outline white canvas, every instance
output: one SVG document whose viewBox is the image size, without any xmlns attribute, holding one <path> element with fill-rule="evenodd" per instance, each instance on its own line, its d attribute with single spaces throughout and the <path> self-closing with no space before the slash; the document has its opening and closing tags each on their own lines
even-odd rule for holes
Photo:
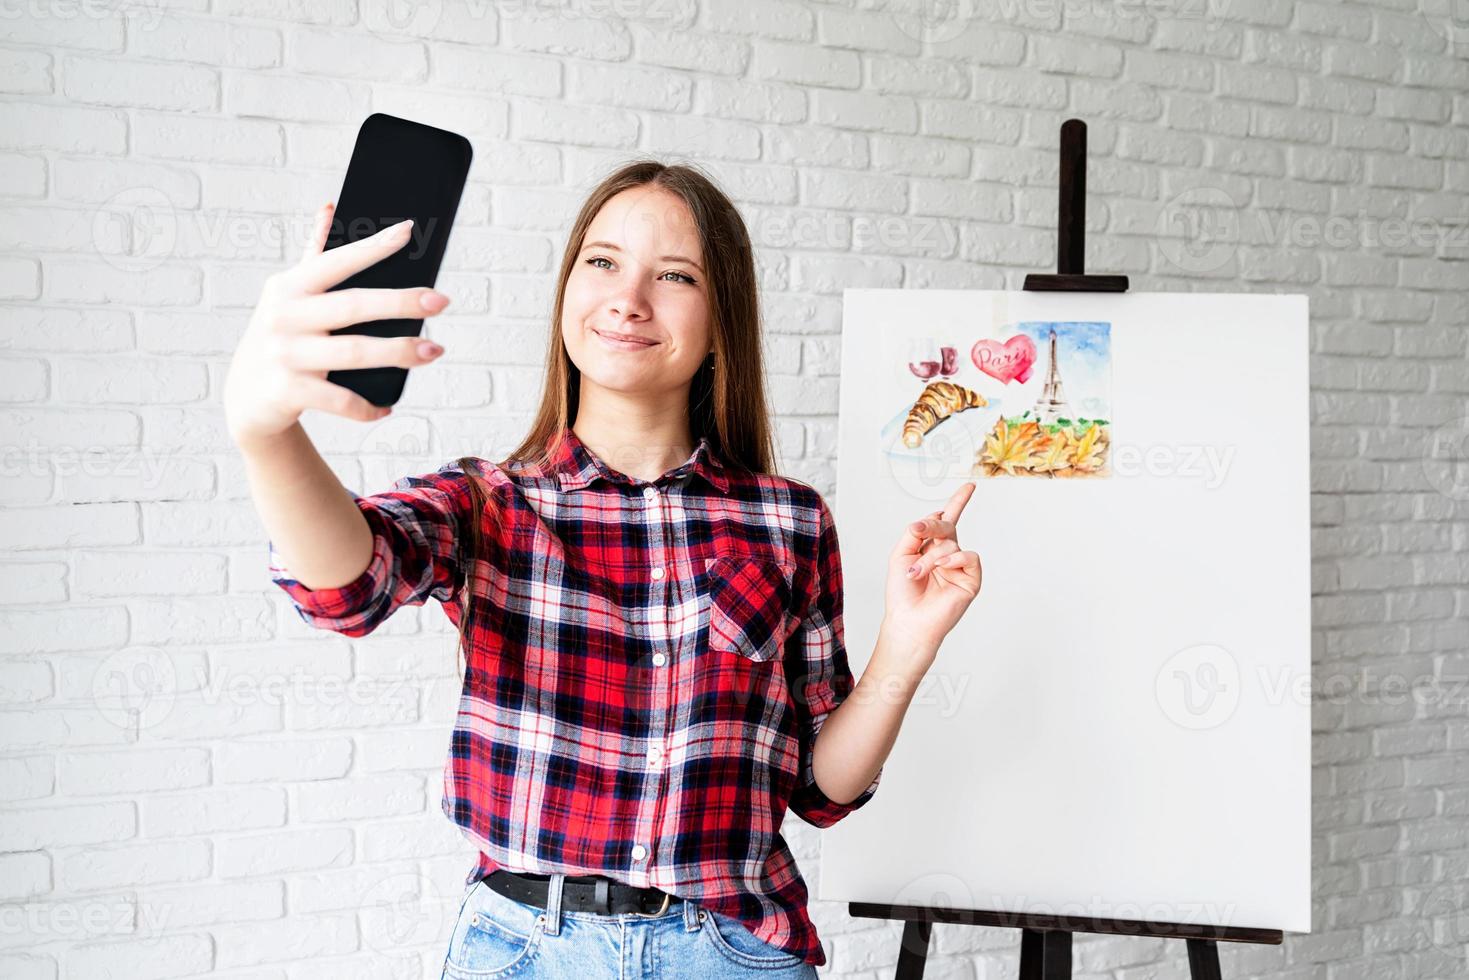
<svg viewBox="0 0 1469 980">
<path fill-rule="evenodd" d="M 835 513 L 843 556 L 846 643 L 855 675 L 866 668 L 881 620 L 887 557 L 906 523 L 939 508 L 966 479 L 978 484 L 959 524 L 961 546 L 982 556 L 983 589 L 944 645 L 915 697 L 874 800 L 823 834 L 817 897 L 825 899 L 1310 931 L 1310 729 L 1308 351 L 1306 296 L 1222 294 L 1080 294 L 968 291 L 850 290 L 845 293 Z M 1000 381 L 975 366 L 974 343 L 1016 334 L 1015 323 L 1106 324 L 1107 357 L 1057 361 L 1070 412 L 1107 433 L 1103 466 L 1090 446 L 1091 470 L 1004 472 L 973 468 L 999 416 L 1035 410 L 1051 374 L 1043 343 L 1027 380 Z M 925 384 L 906 367 L 918 337 L 938 338 L 959 353 L 949 380 L 983 396 L 989 405 L 956 412 L 931 429 L 917 458 L 900 440 L 901 423 Z M 1083 425 L 1070 418 L 1073 456 Z"/>
</svg>

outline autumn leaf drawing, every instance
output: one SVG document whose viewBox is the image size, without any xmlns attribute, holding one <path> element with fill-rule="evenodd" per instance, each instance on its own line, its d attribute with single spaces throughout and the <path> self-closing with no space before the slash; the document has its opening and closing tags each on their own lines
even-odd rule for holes
<svg viewBox="0 0 1469 980">
<path fill-rule="evenodd" d="M 985 444 L 977 459 L 977 469 L 985 475 L 1042 476 L 1048 478 L 1091 477 L 1105 473 L 1107 452 L 1110 442 L 1109 427 L 1101 420 L 1073 424 L 1063 419 L 1060 425 L 1042 426 L 1038 421 L 1021 416 L 1013 419 L 999 418 L 985 440 Z"/>
<path fill-rule="evenodd" d="M 1071 464 L 1080 472 L 1093 473 L 1097 471 L 1105 464 L 1107 443 L 1101 427 L 1093 422 L 1077 441 Z"/>
<path fill-rule="evenodd" d="M 992 476 L 1001 472 L 1017 476 L 1016 469 L 1029 469 L 1034 463 L 1039 447 L 1038 443 L 1039 427 L 1038 422 L 1030 421 L 1013 425 L 1003 417 L 997 420 L 995 427 L 987 437 L 979 461 L 987 474 Z"/>
<path fill-rule="evenodd" d="M 1071 466 L 1071 454 L 1073 443 L 1066 429 L 1058 429 L 1047 437 L 1039 451 L 1032 469 L 1036 472 L 1056 475 L 1065 471 Z"/>
</svg>

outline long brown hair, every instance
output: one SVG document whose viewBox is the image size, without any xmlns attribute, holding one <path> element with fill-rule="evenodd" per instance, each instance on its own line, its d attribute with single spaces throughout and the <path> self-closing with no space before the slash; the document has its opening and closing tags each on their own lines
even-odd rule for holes
<svg viewBox="0 0 1469 980">
<path fill-rule="evenodd" d="M 744 221 L 730 199 L 698 167 L 640 160 L 622 166 L 602 180 L 586 198 L 569 233 L 559 270 L 540 405 L 526 437 L 498 466 L 514 460 L 547 464 L 559 448 L 557 437 L 576 420 L 581 375 L 565 349 L 561 324 L 565 289 L 590 225 L 607 201 L 624 191 L 649 185 L 677 195 L 688 208 L 700 239 L 711 322 L 712 352 L 692 379 L 689 402 L 690 433 L 695 443 L 707 436 L 711 450 L 725 465 L 755 473 L 772 473 L 774 453 L 765 390 L 757 280 L 751 243 Z M 457 459 L 468 479 L 472 516 L 460 537 L 461 586 L 458 637 L 461 677 L 467 661 L 475 560 L 481 552 L 484 523 L 499 520 L 493 495 L 476 476 L 475 456 Z"/>
</svg>

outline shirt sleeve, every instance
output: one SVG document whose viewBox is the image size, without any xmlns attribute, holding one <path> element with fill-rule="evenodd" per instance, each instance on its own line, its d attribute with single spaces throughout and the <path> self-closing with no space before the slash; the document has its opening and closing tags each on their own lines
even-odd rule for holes
<svg viewBox="0 0 1469 980">
<path fill-rule="evenodd" d="M 401 478 L 389 491 L 368 496 L 349 492 L 373 532 L 373 551 L 368 567 L 353 581 L 337 587 L 310 589 L 296 580 L 271 541 L 268 550 L 271 580 L 287 593 L 302 620 L 314 627 L 354 637 L 367 635 L 403 605 L 422 605 L 430 596 L 444 603 L 454 595 L 461 581 L 457 550 L 468 504 L 467 478 L 456 460 L 432 473 Z"/>
<path fill-rule="evenodd" d="M 846 699 L 855 686 L 846 655 L 843 622 L 843 586 L 838 539 L 833 518 L 824 500 L 820 502 L 820 526 L 816 555 L 817 578 L 814 597 L 797 630 L 787 639 L 786 658 L 799 681 L 792 687 L 801 732 L 800 769 L 798 784 L 788 808 L 807 823 L 819 828 L 829 827 L 870 800 L 881 780 L 882 768 L 860 795 L 845 804 L 832 801 L 818 786 L 813 771 L 814 743 L 828 715 Z"/>
</svg>

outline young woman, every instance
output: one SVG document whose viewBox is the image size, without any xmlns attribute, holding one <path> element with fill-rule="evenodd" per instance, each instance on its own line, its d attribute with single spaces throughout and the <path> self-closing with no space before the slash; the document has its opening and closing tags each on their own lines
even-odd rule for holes
<svg viewBox="0 0 1469 980">
<path fill-rule="evenodd" d="M 445 977 L 811 977 L 827 957 L 807 911 L 808 890 L 780 830 L 787 810 L 823 828 L 871 799 L 914 689 L 981 585 L 978 554 L 959 549 L 955 525 L 975 485 L 963 484 L 944 507 L 904 527 L 888 561 L 885 614 L 872 658 L 855 688 L 844 648 L 842 578 L 837 534 L 828 505 L 812 486 L 773 474 L 754 263 L 747 231 L 734 205 L 697 169 L 640 161 L 617 170 L 592 191 L 573 224 L 560 268 L 541 404 L 524 442 L 499 463 L 467 455 L 370 497 L 344 490 L 297 422 L 306 407 L 367 421 L 388 414 L 325 379 L 326 370 L 384 365 L 422 367 L 443 352 L 428 340 L 329 336 L 330 329 L 362 320 L 437 314 L 448 300 L 432 290 L 324 290 L 400 248 L 409 236 L 399 228 L 323 253 L 331 207 L 321 210 L 314 239 L 296 267 L 272 276 L 232 363 L 225 395 L 230 432 L 243 453 L 253 498 L 270 536 L 271 573 L 309 624 L 355 637 L 369 633 L 399 607 L 438 599 L 459 631 L 464 685 L 444 781 L 444 811 L 479 848 L 443 968 Z"/>
</svg>

